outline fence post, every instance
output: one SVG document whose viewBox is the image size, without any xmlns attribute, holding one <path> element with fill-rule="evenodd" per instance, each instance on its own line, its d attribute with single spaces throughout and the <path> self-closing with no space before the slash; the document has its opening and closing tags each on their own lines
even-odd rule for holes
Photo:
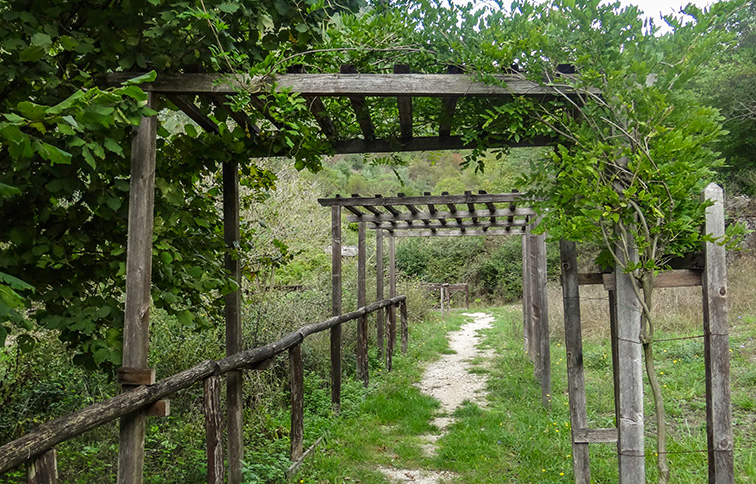
<svg viewBox="0 0 756 484">
<path fill-rule="evenodd" d="M 406 299 L 400 303 L 401 327 L 401 350 L 403 355 L 406 354 L 408 347 L 408 327 L 407 310 Z"/>
<path fill-rule="evenodd" d="M 387 371 L 391 371 L 392 365 L 393 354 L 396 342 L 396 307 L 392 305 L 388 307 L 389 327 L 387 349 L 386 355 L 387 361 L 386 365 Z M 389 298 L 394 298 L 396 295 L 396 279 L 395 256 L 395 237 L 391 234 L 389 237 Z"/>
<path fill-rule="evenodd" d="M 707 241 L 704 246 L 706 262 L 703 277 L 704 340 L 706 390 L 707 439 L 709 483 L 729 484 L 734 482 L 734 462 L 730 378 L 729 327 L 727 317 L 726 247 Z M 707 207 L 704 232 L 715 237 L 722 237 L 724 233 L 724 194 L 722 188 L 713 183 L 708 185 L 702 195 L 702 201 L 709 200 L 714 201 L 713 205 Z"/>
<path fill-rule="evenodd" d="M 303 386 L 303 370 L 301 348 L 301 344 L 297 344 L 289 349 L 289 353 L 291 380 L 291 461 L 297 461 L 302 457 L 303 453 L 303 397 L 304 393 Z"/>
<path fill-rule="evenodd" d="M 579 288 L 578 281 L 576 244 L 570 241 L 560 240 L 560 250 L 562 269 L 562 281 L 564 316 L 565 345 L 568 383 L 568 393 L 571 425 L 573 434 L 572 443 L 573 471 L 576 484 L 590 484 L 589 449 L 589 443 L 575 443 L 575 432 L 587 427 L 587 410 L 583 362 L 583 356 Z"/>
<path fill-rule="evenodd" d="M 123 342 L 123 368 L 147 369 L 149 338 L 149 314 L 151 295 L 152 249 L 154 210 L 157 116 L 142 117 L 132 142 L 127 246 L 126 291 Z M 141 484 L 143 480 L 144 444 L 146 417 L 145 410 L 141 409 L 121 418 L 120 423 L 119 442 L 118 484 Z M 148 93 L 147 106 L 154 109 L 157 104 L 157 93 Z M 123 391 L 128 391 L 129 386 L 123 386 Z"/>
<path fill-rule="evenodd" d="M 57 453 L 56 449 L 51 449 L 46 452 L 33 458 L 27 462 L 27 484 L 56 484 L 58 480 L 57 457 Z"/>
<path fill-rule="evenodd" d="M 383 231 L 377 228 L 376 233 L 376 300 L 380 301 L 384 299 L 383 246 Z M 379 308 L 376 312 L 376 323 L 377 335 L 378 357 L 380 361 L 384 356 L 384 315 L 385 313 L 384 308 Z"/>
<path fill-rule="evenodd" d="M 362 380 L 365 387 L 369 386 L 368 363 L 368 317 L 367 314 L 359 318 L 357 325 L 356 369 L 357 377 Z M 358 225 L 358 270 L 357 307 L 360 308 L 366 306 L 366 223 L 361 221 Z"/>
<path fill-rule="evenodd" d="M 522 287 L 523 293 L 522 297 L 523 313 L 523 349 L 533 361 L 533 355 L 531 354 L 530 339 L 530 328 L 532 307 L 531 305 L 530 282 L 529 249 L 530 249 L 529 238 L 530 228 L 528 224 L 525 229 L 525 233 L 521 236 L 522 246 Z"/>
<path fill-rule="evenodd" d="M 208 377 L 204 381 L 204 393 L 203 402 L 205 419 L 206 437 L 207 469 L 207 484 L 223 484 L 225 471 L 224 466 L 222 443 L 222 414 L 220 400 L 221 377 L 216 375 Z"/>
<path fill-rule="evenodd" d="M 533 235 L 533 245 L 531 253 L 531 261 L 533 265 L 533 311 L 536 340 L 535 348 L 538 373 L 541 389 L 542 405 L 549 409 L 551 402 L 550 342 L 550 337 L 548 315 L 546 249 L 545 234 Z"/>
<path fill-rule="evenodd" d="M 626 273 L 620 268 L 627 263 L 637 261 L 637 253 L 632 252 L 626 257 L 622 249 L 618 247 L 619 267 L 615 271 L 615 286 L 617 321 L 617 348 L 619 368 L 618 376 L 619 382 L 619 411 L 620 417 L 618 424 L 619 484 L 645 484 L 645 463 L 644 430 L 642 345 L 640 341 L 641 321 L 641 312 L 640 303 L 632 287 L 632 274 Z M 632 241 L 627 245 L 632 246 Z"/>
<path fill-rule="evenodd" d="M 332 208 L 332 222 L 331 226 L 332 234 L 332 315 L 337 316 L 341 314 L 342 296 L 342 280 L 341 267 L 342 263 L 341 250 L 341 207 L 335 204 Z M 339 324 L 330 329 L 331 377 L 331 390 L 332 404 L 334 412 L 340 412 L 341 366 L 341 325 Z"/>
</svg>

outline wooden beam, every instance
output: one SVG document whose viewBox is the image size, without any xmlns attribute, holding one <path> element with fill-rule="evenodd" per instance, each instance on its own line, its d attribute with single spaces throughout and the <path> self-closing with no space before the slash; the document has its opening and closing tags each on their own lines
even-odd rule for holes
<svg viewBox="0 0 756 484">
<path fill-rule="evenodd" d="M 364 96 L 348 96 L 361 129 L 363 136 L 366 141 L 372 141 L 375 137 L 375 130 L 371 118 L 369 109 Z M 357 72 L 355 65 L 341 65 L 341 74 L 356 74 Z"/>
<path fill-rule="evenodd" d="M 476 210 L 474 203 L 468 202 L 467 205 L 469 211 L 474 214 Z M 472 220 L 475 224 L 477 221 L 477 217 L 476 215 L 472 215 Z M 471 191 L 466 191 L 465 194 L 467 196 L 472 195 Z"/>
<path fill-rule="evenodd" d="M 457 229 L 464 230 L 470 228 L 488 229 L 489 228 L 501 228 L 522 227 L 528 224 L 523 220 L 515 220 L 513 224 L 509 224 L 506 220 L 499 220 L 493 223 L 487 220 L 480 220 L 476 222 L 468 221 L 462 221 L 458 222 L 449 220 L 445 223 L 441 223 L 429 222 L 426 228 L 431 229 Z M 413 230 L 413 226 L 401 225 L 393 225 L 389 222 L 374 222 L 374 228 L 380 228 L 395 231 Z"/>
<path fill-rule="evenodd" d="M 541 387 L 541 403 L 546 408 L 551 408 L 551 380 L 550 337 L 548 314 L 547 281 L 547 258 L 545 234 L 534 235 L 534 242 L 532 255 L 535 263 L 534 296 L 533 304 L 536 323 L 537 338 L 538 344 L 537 353 L 539 360 L 539 376 Z"/>
<path fill-rule="evenodd" d="M 364 96 L 387 97 L 407 96 L 420 97 L 497 97 L 507 99 L 522 96 L 540 99 L 561 98 L 565 95 L 575 96 L 575 90 L 561 85 L 542 85 L 526 79 L 521 75 L 498 75 L 491 78 L 498 84 L 487 84 L 478 80 L 474 76 L 462 74 L 404 74 L 400 76 L 393 74 L 286 74 L 273 77 L 253 77 L 243 74 L 194 73 L 190 74 L 160 74 L 154 82 L 139 84 L 143 90 L 164 93 L 212 93 L 235 94 L 241 89 L 251 93 L 265 93 L 274 81 L 278 91 L 290 90 L 304 95 L 319 96 Z M 127 81 L 144 73 L 114 73 L 103 76 L 105 83 L 112 85 Z M 590 90 L 595 94 L 599 94 L 598 90 Z"/>
<path fill-rule="evenodd" d="M 587 449 L 587 444 L 594 443 L 617 443 L 618 437 L 618 433 L 616 428 L 606 428 L 596 429 L 581 428 L 577 429 L 573 429 L 573 442 L 576 444 L 584 444 Z"/>
<path fill-rule="evenodd" d="M 302 457 L 303 453 L 304 409 L 304 382 L 301 344 L 298 344 L 289 349 L 289 354 L 291 381 L 291 399 L 290 432 L 291 444 L 290 451 L 291 461 L 297 461 Z"/>
<path fill-rule="evenodd" d="M 457 223 L 460 227 L 462 224 L 462 220 L 457 214 L 457 209 L 455 203 L 447 203 L 448 210 L 454 216 Z M 464 203 L 468 203 L 472 196 L 470 192 L 466 192 L 464 196 L 469 201 Z M 442 192 L 442 196 L 450 197 L 449 192 Z"/>
<path fill-rule="evenodd" d="M 367 314 L 359 320 L 357 327 L 356 368 L 357 377 L 362 381 L 364 386 L 367 388 L 369 384 L 368 365 L 368 325 Z M 358 224 L 358 248 L 357 307 L 364 307 L 366 302 L 366 224 L 362 222 Z"/>
<path fill-rule="evenodd" d="M 709 483 L 730 484 L 734 482 L 733 432 L 732 419 L 730 377 L 729 328 L 727 316 L 727 277 L 726 248 L 716 243 L 705 242 L 704 247 L 706 266 L 704 273 L 703 299 L 704 315 L 704 342 L 706 389 L 706 410 Z M 708 200 L 714 203 L 706 209 L 704 233 L 719 239 L 724 236 L 724 193 L 722 188 L 712 183 L 706 187 L 701 197 L 702 202 Z"/>
<path fill-rule="evenodd" d="M 653 288 L 695 287 L 702 285 L 702 271 L 698 270 L 689 270 L 682 269 L 663 272 L 653 278 Z M 579 285 L 594 285 L 603 284 L 605 289 L 609 291 L 615 290 L 615 273 L 583 273 L 578 275 L 578 281 Z"/>
<path fill-rule="evenodd" d="M 400 137 L 405 140 L 413 137 L 413 129 L 412 96 L 401 96 L 401 95 L 397 97 L 397 101 L 400 123 Z M 410 69 L 409 65 L 394 65 L 394 74 L 402 74 L 400 75 L 410 74 Z"/>
<path fill-rule="evenodd" d="M 323 102 L 319 97 L 311 96 L 304 96 L 308 108 L 315 118 L 318 124 L 326 137 L 330 139 L 335 139 L 337 136 L 337 132 L 335 126 L 328 113 Z"/>
<path fill-rule="evenodd" d="M 485 230 L 481 229 L 442 229 L 444 230 L 430 229 L 400 230 L 394 231 L 394 237 L 398 238 L 417 237 L 445 237 L 468 236 L 499 236 L 522 235 L 522 231 L 512 231 L 509 227 L 505 229 L 489 229 Z"/>
<path fill-rule="evenodd" d="M 249 133 L 259 135 L 260 133 L 260 128 L 253 123 L 244 111 L 234 111 L 229 104 L 229 99 L 227 96 L 220 94 L 212 94 L 210 97 L 215 105 L 226 113 L 242 128 Z"/>
<path fill-rule="evenodd" d="M 577 250 L 575 242 L 560 240 L 560 249 L 563 298 L 565 343 L 570 417 L 572 432 L 572 446 L 573 472 L 576 484 L 590 484 L 589 448 L 587 442 L 581 442 L 576 430 L 587 427 L 587 409 L 583 359 L 582 335 L 577 266 Z"/>
<path fill-rule="evenodd" d="M 453 123 L 454 113 L 459 96 L 442 97 L 442 106 L 439 121 L 439 136 L 443 138 L 450 136 Z M 447 74 L 462 74 L 463 71 L 457 66 L 447 66 Z"/>
<path fill-rule="evenodd" d="M 185 114 L 207 132 L 218 133 L 219 129 L 217 124 L 199 109 L 188 97 L 176 94 L 165 94 L 165 96 Z"/>
<path fill-rule="evenodd" d="M 332 254 L 332 315 L 337 316 L 341 314 L 342 304 L 342 262 L 341 249 L 342 245 L 341 234 L 341 206 L 332 206 L 331 210 Z M 330 331 L 331 380 L 331 390 L 332 404 L 333 408 L 336 413 L 340 412 L 341 368 L 341 345 L 342 337 L 340 325 L 336 325 Z"/>
<path fill-rule="evenodd" d="M 465 141 L 461 136 L 451 136 L 447 137 L 416 137 L 404 139 L 375 139 L 371 140 L 359 139 L 331 141 L 335 153 L 340 154 L 414 152 L 456 150 L 468 150 L 475 149 L 478 145 L 476 141 L 471 142 Z M 514 141 L 502 136 L 492 136 L 488 138 L 487 148 L 502 148 L 554 146 L 557 142 L 556 138 L 549 136 L 535 136 L 531 138 L 523 138 L 518 141 Z"/>
<path fill-rule="evenodd" d="M 418 209 L 412 204 L 407 204 L 403 206 L 405 206 L 409 212 L 409 216 L 415 216 L 420 213 Z M 400 198 L 404 198 L 407 196 L 403 193 L 399 193 L 396 195 Z M 412 225 L 413 219 L 408 219 L 407 221 L 408 225 Z M 396 221 L 396 217 L 404 215 L 398 212 L 394 216 Z M 428 226 L 428 220 L 424 220 L 424 224 Z"/>
<path fill-rule="evenodd" d="M 215 375 L 207 378 L 204 382 L 204 389 L 203 402 L 205 422 L 206 438 L 207 473 L 207 484 L 223 484 L 225 475 L 224 460 L 222 444 L 223 438 L 223 412 L 221 406 L 220 394 L 221 390 L 221 377 Z"/>
<path fill-rule="evenodd" d="M 491 222 L 495 222 L 496 220 L 495 212 L 497 212 L 496 206 L 491 202 L 484 203 L 487 208 L 490 215 L 491 215 L 490 220 Z M 482 195 L 486 194 L 486 190 L 479 190 L 478 195 Z M 511 204 L 509 209 L 513 212 L 512 215 L 514 215 L 514 208 Z M 525 215 L 535 215 L 534 211 L 533 213 Z M 516 190 L 513 190 L 513 194 L 517 192 Z"/>
<path fill-rule="evenodd" d="M 52 449 L 40 455 L 32 457 L 27 463 L 27 484 L 57 484 L 58 480 L 57 453 L 56 449 Z"/>
<path fill-rule="evenodd" d="M 395 306 L 390 306 L 388 310 L 389 329 L 388 334 L 388 340 L 386 356 L 387 360 L 386 367 L 388 371 L 392 370 L 393 353 L 396 341 L 396 310 Z M 396 261 L 395 238 L 392 234 L 389 238 L 389 297 L 392 298 L 396 296 Z"/>
<path fill-rule="evenodd" d="M 142 118 L 134 134 L 132 143 L 127 246 L 125 310 L 123 340 L 123 367 L 147 369 L 149 334 L 149 315 L 151 298 L 152 251 L 156 157 L 157 116 Z M 143 480 L 144 444 L 146 415 L 143 408 L 122 418 L 120 422 L 118 484 L 141 484 Z M 157 106 L 156 94 L 148 94 L 147 106 L 154 110 Z M 124 386 L 123 391 L 128 392 L 130 388 L 143 388 Z"/>
<path fill-rule="evenodd" d="M 381 301 L 384 297 L 384 282 L 383 249 L 383 230 L 376 230 L 376 300 Z M 384 356 L 384 333 L 385 313 L 382 308 L 376 311 L 376 327 L 377 335 L 378 357 L 380 361 Z"/>
<path fill-rule="evenodd" d="M 317 199 L 321 206 L 332 206 L 336 205 L 343 206 L 376 206 L 413 204 L 417 205 L 442 204 L 465 204 L 469 202 L 479 204 L 483 204 L 487 202 L 500 203 L 506 203 L 519 200 L 523 198 L 524 194 L 516 193 L 504 193 L 500 194 L 495 194 L 473 195 L 468 196 L 462 195 L 419 196 L 403 197 L 386 197 L 366 198 L 357 196 L 349 198 L 345 197 L 327 198 Z"/>
</svg>

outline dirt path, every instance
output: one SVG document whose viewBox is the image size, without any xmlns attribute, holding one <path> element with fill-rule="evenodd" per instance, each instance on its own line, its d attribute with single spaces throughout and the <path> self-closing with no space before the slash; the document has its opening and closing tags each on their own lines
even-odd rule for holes
<svg viewBox="0 0 756 484">
<path fill-rule="evenodd" d="M 451 414 L 467 399 L 481 406 L 485 406 L 485 392 L 486 376 L 468 372 L 472 367 L 471 360 L 476 357 L 489 357 L 491 352 L 479 350 L 476 346 L 479 341 L 478 331 L 491 327 L 494 318 L 488 313 L 463 313 L 473 320 L 463 325 L 460 330 L 450 335 L 449 345 L 454 354 L 445 354 L 436 362 L 429 364 L 419 385 L 422 391 L 440 401 L 442 416 L 435 418 L 433 424 L 443 430 L 452 422 Z M 440 472 L 435 471 L 400 469 L 384 467 L 378 469 L 397 483 L 410 482 L 416 484 L 440 484 L 444 478 L 454 477 L 452 473 L 444 471 Z M 426 435 L 424 450 L 427 455 L 433 455 L 436 451 L 436 442 L 442 435 Z"/>
</svg>

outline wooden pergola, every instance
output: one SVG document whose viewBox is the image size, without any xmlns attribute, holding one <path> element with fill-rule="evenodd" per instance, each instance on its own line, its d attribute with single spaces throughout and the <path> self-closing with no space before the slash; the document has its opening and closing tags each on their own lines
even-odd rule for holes
<svg viewBox="0 0 756 484">
<path fill-rule="evenodd" d="M 529 81 L 519 74 L 493 76 L 497 84 L 487 84 L 451 68 L 447 74 L 411 74 L 406 66 L 396 66 L 393 74 L 356 74 L 352 66 L 343 66 L 340 73 L 324 74 L 291 73 L 272 77 L 250 77 L 245 75 L 191 74 L 159 75 L 156 81 L 140 85 L 148 94 L 148 107 L 156 108 L 162 95 L 208 132 L 219 132 L 216 115 L 223 111 L 251 134 L 260 134 L 258 148 L 249 157 L 288 155 L 265 143 L 282 125 L 271 111 L 268 96 L 272 89 L 305 97 L 311 116 L 308 122 L 317 127 L 333 153 L 368 153 L 476 148 L 476 143 L 460 136 L 461 127 L 454 116 L 459 102 L 473 98 L 497 105 L 523 96 L 541 103 L 565 98 L 579 103 L 592 92 L 576 92 L 563 84 L 543 85 Z M 438 198 L 344 198 L 332 202 L 333 258 L 333 315 L 341 314 L 341 258 L 340 253 L 341 207 L 351 207 L 351 218 L 360 222 L 363 260 L 366 223 L 389 235 L 390 249 L 396 237 L 413 236 L 528 234 L 528 222 L 534 214 L 516 203 L 520 200 L 513 194 L 494 195 L 478 194 L 452 198 L 446 194 Z M 130 188 L 123 365 L 118 377 L 124 391 L 154 383 L 154 371 L 147 368 L 156 156 L 157 118 L 144 117 L 133 137 Z M 729 362 L 725 301 L 726 287 L 723 248 L 707 243 L 707 253 L 713 254 L 703 277 L 705 311 L 710 482 L 729 483 L 733 481 L 732 427 L 729 394 Z M 640 342 L 636 341 L 640 318 L 636 307 L 625 303 L 630 290 L 624 274 L 616 274 L 618 349 L 620 356 L 615 383 L 618 427 L 613 442 L 617 442 L 620 466 L 620 482 L 627 484 L 645 483 Z M 525 331 L 529 355 L 548 359 L 548 330 L 540 337 L 531 326 L 536 319 L 547 322 L 545 298 L 545 246 L 538 236 L 522 246 L 528 273 L 539 275 L 537 281 L 525 281 Z M 118 483 L 142 483 L 146 410 L 142 409 L 121 418 Z M 242 372 L 234 370 L 227 373 L 228 483 L 240 483 L 243 448 Z M 239 161 L 223 164 L 223 208 L 225 243 L 230 249 L 239 243 Z M 242 350 L 239 290 L 226 296 L 226 353 L 233 356 Z M 547 146 L 556 143 L 554 138 L 538 136 L 515 140 L 507 131 L 483 133 L 487 147 Z M 586 444 L 580 453 L 574 452 L 576 482 L 587 482 L 587 444 L 596 434 L 587 434 L 581 444 L 579 422 L 573 419 L 573 446 Z M 376 100 L 396 102 L 395 130 L 378 129 L 371 111 Z M 440 98 L 437 115 L 419 127 L 412 104 L 422 98 Z M 341 327 L 331 329 L 332 371 L 340 373 Z M 245 90 L 251 99 L 245 111 L 231 111 L 228 98 Z M 228 272 L 240 283 L 240 262 L 229 254 L 225 261 Z M 334 115 L 354 117 L 353 130 L 339 131 Z M 107 83 L 114 84 L 133 78 L 138 74 L 118 73 L 107 76 Z M 330 98 L 337 98 L 352 111 L 329 112 Z M 582 349 L 573 345 L 574 354 L 568 354 L 568 366 L 582 362 Z M 362 269 L 358 305 L 365 305 L 364 260 L 360 262 Z M 570 397 L 580 398 L 581 389 L 570 376 Z M 706 229 L 718 234 L 724 219 Z M 547 359 L 535 365 L 545 370 L 550 366 Z M 366 336 L 366 319 L 361 323 L 363 340 Z"/>
</svg>

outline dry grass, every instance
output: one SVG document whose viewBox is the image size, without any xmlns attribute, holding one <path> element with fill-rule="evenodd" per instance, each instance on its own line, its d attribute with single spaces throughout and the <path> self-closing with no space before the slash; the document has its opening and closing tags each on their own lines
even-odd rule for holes
<svg viewBox="0 0 756 484">
<path fill-rule="evenodd" d="M 701 334 L 703 329 L 702 300 L 702 292 L 700 287 L 684 287 L 680 288 L 664 288 L 655 290 L 653 311 L 656 318 L 656 328 L 658 332 L 673 333 L 679 336 Z M 730 319 L 733 329 L 737 330 L 738 316 L 751 315 L 756 312 L 756 255 L 742 256 L 728 260 L 729 310 Z M 608 295 L 602 286 L 580 286 L 582 328 L 584 338 L 595 341 L 609 338 L 610 332 L 609 324 Z M 550 329 L 552 338 L 557 341 L 564 341 L 562 295 L 559 283 L 550 283 L 548 287 Z"/>
</svg>

